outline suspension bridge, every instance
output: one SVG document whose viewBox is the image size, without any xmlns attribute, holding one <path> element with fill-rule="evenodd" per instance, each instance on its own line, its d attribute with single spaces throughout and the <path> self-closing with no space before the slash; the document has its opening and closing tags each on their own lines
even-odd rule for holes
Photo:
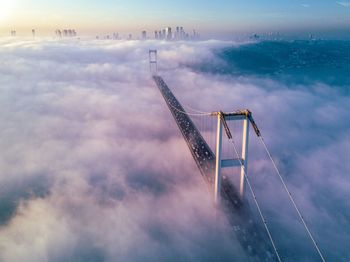
<svg viewBox="0 0 350 262">
<path fill-rule="evenodd" d="M 214 200 L 217 207 L 222 209 L 228 217 L 228 220 L 236 237 L 245 251 L 250 261 L 283 261 L 270 230 L 266 219 L 263 213 L 248 175 L 248 151 L 249 129 L 251 125 L 255 133 L 261 142 L 285 190 L 321 261 L 326 261 L 314 237 L 304 219 L 294 199 L 278 169 L 264 140 L 259 129 L 254 120 L 251 112 L 247 109 L 226 113 L 220 111 L 216 112 L 204 112 L 191 108 L 191 112 L 187 112 L 174 95 L 162 77 L 157 74 L 157 50 L 149 50 L 149 57 L 150 70 L 154 81 L 165 101 L 185 141 L 200 172 L 213 194 Z M 214 118 L 217 122 L 216 138 L 214 139 L 214 143 L 208 143 L 191 118 L 196 117 L 209 117 Z M 234 141 L 228 121 L 243 122 L 242 129 L 241 150 L 238 150 L 238 146 Z M 257 224 L 245 195 L 246 186 L 250 192 L 262 223 L 263 227 Z M 235 168 L 239 170 L 239 186 L 234 185 L 228 177 L 222 174 L 225 168 Z M 233 155 L 225 158 L 223 152 L 223 137 L 225 134 L 233 150 Z M 215 153 L 211 149 L 215 147 Z"/>
</svg>

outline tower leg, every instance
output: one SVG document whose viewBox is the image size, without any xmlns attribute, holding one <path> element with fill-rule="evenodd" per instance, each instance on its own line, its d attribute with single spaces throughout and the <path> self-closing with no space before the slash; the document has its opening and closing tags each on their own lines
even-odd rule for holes
<svg viewBox="0 0 350 262">
<path fill-rule="evenodd" d="M 243 127 L 242 146 L 242 163 L 241 167 L 240 184 L 240 195 L 242 199 L 244 196 L 245 184 L 245 180 L 244 176 L 248 174 L 247 165 L 248 167 L 248 150 L 249 130 L 249 121 L 247 117 L 245 117 L 245 119 L 243 121 Z"/>
<path fill-rule="evenodd" d="M 216 149 L 216 160 L 215 177 L 215 181 L 214 196 L 215 204 L 219 204 L 220 203 L 221 183 L 221 160 L 222 140 L 222 128 L 221 115 L 219 112 L 218 117 L 217 130 Z"/>
</svg>

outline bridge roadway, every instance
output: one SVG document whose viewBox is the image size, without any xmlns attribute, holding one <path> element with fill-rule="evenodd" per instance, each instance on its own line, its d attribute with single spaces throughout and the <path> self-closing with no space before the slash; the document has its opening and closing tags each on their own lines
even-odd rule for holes
<svg viewBox="0 0 350 262">
<path fill-rule="evenodd" d="M 247 200 L 242 201 L 236 189 L 229 179 L 223 176 L 222 180 L 221 197 L 222 198 L 221 205 L 228 217 L 237 238 L 245 250 L 250 261 L 277 261 L 267 235 L 263 228 L 256 223 L 251 212 Z M 214 190 L 215 159 L 215 155 L 202 136 L 195 125 L 187 114 L 182 106 L 171 91 L 161 76 L 152 76 L 163 97 L 179 128 L 188 146 L 198 168 L 201 174 L 212 190 Z"/>
</svg>

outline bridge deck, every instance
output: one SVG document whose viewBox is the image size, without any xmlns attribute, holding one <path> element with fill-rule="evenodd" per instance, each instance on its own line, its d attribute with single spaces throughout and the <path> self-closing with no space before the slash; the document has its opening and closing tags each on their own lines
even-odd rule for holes
<svg viewBox="0 0 350 262">
<path fill-rule="evenodd" d="M 235 234 L 243 247 L 247 250 L 252 261 L 276 261 L 265 232 L 253 222 L 252 216 L 247 201 L 242 201 L 236 189 L 229 179 L 223 177 L 221 190 L 222 204 L 223 208 L 229 216 L 229 220 L 233 227 Z M 202 175 L 209 185 L 212 190 L 214 189 L 215 159 L 215 155 L 202 136 L 182 106 L 171 91 L 161 76 L 152 76 L 177 124 L 199 169 Z"/>
</svg>

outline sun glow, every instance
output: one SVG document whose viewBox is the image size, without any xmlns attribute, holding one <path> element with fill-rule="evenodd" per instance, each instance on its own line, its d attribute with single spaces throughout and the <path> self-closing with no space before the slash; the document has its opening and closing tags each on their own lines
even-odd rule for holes
<svg viewBox="0 0 350 262">
<path fill-rule="evenodd" d="M 0 21 L 6 21 L 12 15 L 15 4 L 15 1 L 13 0 L 0 0 Z"/>
</svg>

